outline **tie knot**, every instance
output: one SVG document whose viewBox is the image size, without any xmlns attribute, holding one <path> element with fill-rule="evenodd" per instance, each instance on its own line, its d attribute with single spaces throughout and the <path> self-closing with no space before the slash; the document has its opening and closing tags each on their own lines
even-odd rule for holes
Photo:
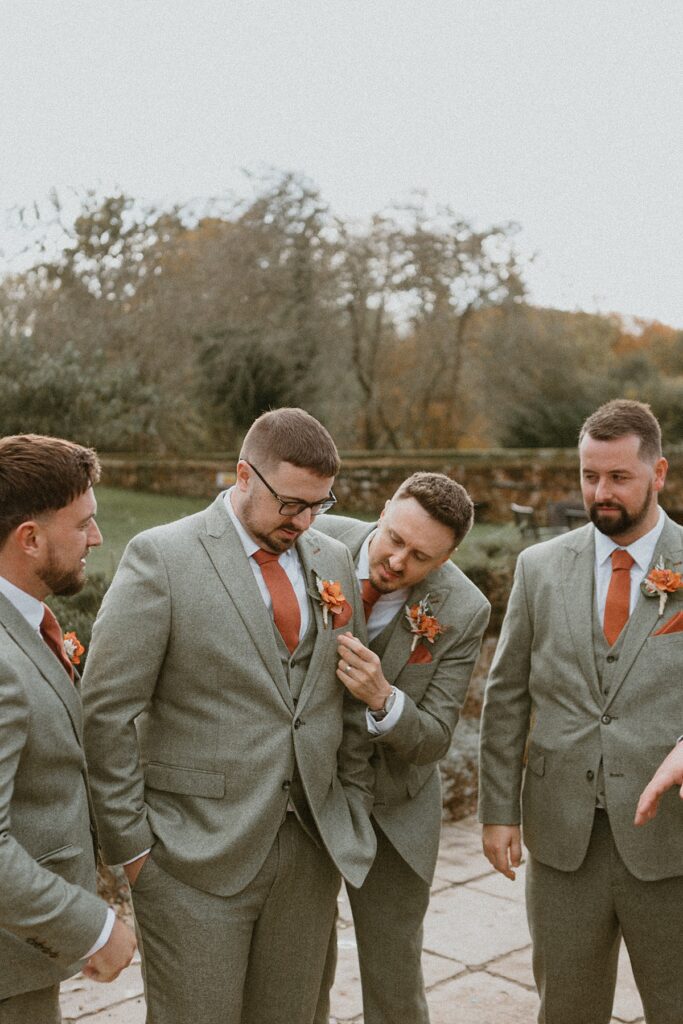
<svg viewBox="0 0 683 1024">
<path fill-rule="evenodd" d="M 367 618 L 369 612 L 382 595 L 382 592 L 373 585 L 369 579 L 363 579 L 361 582 L 361 591 L 362 599 Z"/>
<path fill-rule="evenodd" d="M 260 566 L 279 560 L 279 554 L 266 551 L 262 549 L 258 549 L 252 556 L 256 563 Z"/>
<path fill-rule="evenodd" d="M 629 570 L 635 562 L 629 552 L 623 549 L 617 548 L 611 553 L 612 569 L 613 571 L 622 570 Z"/>
<path fill-rule="evenodd" d="M 44 604 L 44 609 L 43 616 L 40 627 L 40 632 L 53 638 L 57 638 L 60 644 L 62 643 L 62 632 L 57 618 L 48 606 Z"/>
</svg>

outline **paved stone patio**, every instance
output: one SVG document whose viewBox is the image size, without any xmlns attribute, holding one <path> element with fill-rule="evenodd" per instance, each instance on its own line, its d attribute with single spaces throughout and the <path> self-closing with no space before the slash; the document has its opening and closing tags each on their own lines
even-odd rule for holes
<svg viewBox="0 0 683 1024">
<path fill-rule="evenodd" d="M 426 923 L 424 966 L 432 1024 L 535 1024 L 538 1003 L 530 967 L 530 941 L 524 910 L 523 866 L 514 884 L 492 871 L 481 853 L 479 825 L 472 818 L 444 827 L 431 904 Z M 62 1010 L 65 1022 L 84 1024 L 144 1024 L 145 1011 L 139 962 L 134 963 L 111 985 L 100 985 L 78 975 L 62 986 Z M 332 1003 L 334 1024 L 362 1024 L 362 1006 L 356 952 L 350 909 L 343 889 L 340 899 L 339 943 L 339 965 Z M 641 1002 L 633 979 L 626 951 L 622 949 L 613 1024 L 644 1024 Z M 187 1024 L 203 1024 L 199 1019 Z"/>
</svg>

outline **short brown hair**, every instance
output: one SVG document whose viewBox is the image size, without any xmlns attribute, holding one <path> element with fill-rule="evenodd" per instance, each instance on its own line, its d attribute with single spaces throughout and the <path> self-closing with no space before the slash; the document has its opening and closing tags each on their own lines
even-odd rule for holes
<svg viewBox="0 0 683 1024">
<path fill-rule="evenodd" d="M 335 477 L 340 467 L 340 461 L 336 446 L 330 434 L 322 424 L 307 412 L 299 408 L 281 408 L 264 413 L 254 421 L 244 439 L 239 458 L 258 466 L 274 466 L 282 462 L 287 462 L 300 468 L 308 469 L 321 477 Z"/>
<path fill-rule="evenodd" d="M 0 439 L 0 547 L 4 544 L 13 530 L 23 522 L 47 513 L 58 511 L 86 492 L 90 486 L 98 482 L 100 475 L 100 465 L 95 451 L 60 438 L 30 434 L 8 436 Z"/>
<path fill-rule="evenodd" d="M 431 517 L 451 529 L 454 535 L 454 548 L 458 545 L 467 534 L 473 524 L 474 512 L 473 502 L 464 487 L 443 473 L 416 472 L 402 483 L 391 500 L 403 499 L 413 497 Z"/>
<path fill-rule="evenodd" d="M 660 426 L 649 405 L 635 400 L 615 399 L 604 404 L 588 417 L 582 426 L 579 437 L 579 446 L 586 435 L 598 441 L 609 441 L 632 435 L 640 439 L 639 456 L 643 461 L 656 460 L 662 457 L 661 432 Z"/>
</svg>

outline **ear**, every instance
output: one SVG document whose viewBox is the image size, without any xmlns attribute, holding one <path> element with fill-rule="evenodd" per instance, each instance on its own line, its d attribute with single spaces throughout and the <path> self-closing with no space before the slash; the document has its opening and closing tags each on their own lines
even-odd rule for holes
<svg viewBox="0 0 683 1024">
<path fill-rule="evenodd" d="M 43 537 L 43 530 L 40 524 L 33 520 L 29 520 L 20 524 L 13 532 L 8 540 L 14 539 L 14 542 L 19 552 L 23 555 L 30 558 L 34 558 L 39 554 L 42 549 Z"/>
<path fill-rule="evenodd" d="M 236 469 L 236 486 L 243 492 L 247 490 L 252 473 L 251 468 L 245 460 L 239 460 Z"/>
<path fill-rule="evenodd" d="M 663 456 L 655 462 L 654 473 L 653 490 L 657 492 L 661 491 L 665 484 L 668 467 L 668 462 Z"/>
</svg>

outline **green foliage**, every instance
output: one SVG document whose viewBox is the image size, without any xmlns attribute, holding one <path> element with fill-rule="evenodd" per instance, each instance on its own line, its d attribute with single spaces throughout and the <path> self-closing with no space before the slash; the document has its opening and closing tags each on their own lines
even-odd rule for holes
<svg viewBox="0 0 683 1024">
<path fill-rule="evenodd" d="M 0 433 L 7 434 L 31 432 L 64 436 L 82 443 L 112 450 L 128 450 L 139 446 L 156 433 L 155 417 L 163 400 L 152 388 L 141 383 L 135 367 L 127 365 L 108 366 L 101 350 L 85 354 L 69 343 L 57 357 L 43 348 L 32 338 L 11 339 L 6 336 L 0 343 Z"/>
</svg>

